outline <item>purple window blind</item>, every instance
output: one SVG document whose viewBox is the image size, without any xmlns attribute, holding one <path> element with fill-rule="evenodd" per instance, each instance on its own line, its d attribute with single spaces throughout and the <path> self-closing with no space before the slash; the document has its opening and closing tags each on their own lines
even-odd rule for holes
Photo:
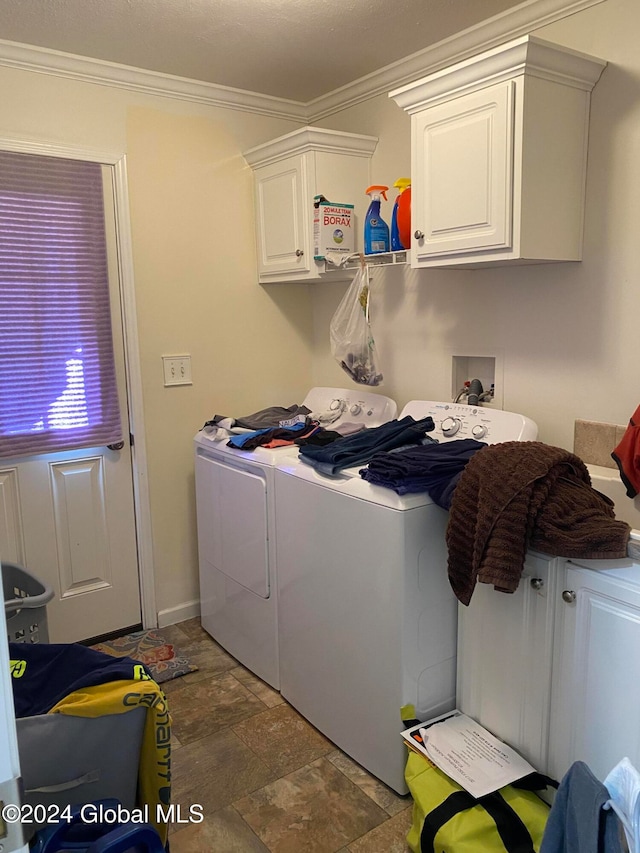
<svg viewBox="0 0 640 853">
<path fill-rule="evenodd" d="M 112 341 L 101 169 L 99 164 L 67 159 L 0 151 L 0 457 L 19 456 L 110 444 L 122 440 Z"/>
</svg>

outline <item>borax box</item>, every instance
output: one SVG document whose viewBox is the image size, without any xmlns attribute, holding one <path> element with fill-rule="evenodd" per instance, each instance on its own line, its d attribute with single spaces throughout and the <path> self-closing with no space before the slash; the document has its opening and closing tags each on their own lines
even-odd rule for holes
<svg viewBox="0 0 640 853">
<path fill-rule="evenodd" d="M 337 252 L 343 254 L 351 254 L 355 252 L 354 227 L 354 204 L 335 204 L 325 201 L 315 202 L 314 209 L 314 257 L 319 260 L 323 259 L 327 252 Z"/>
</svg>

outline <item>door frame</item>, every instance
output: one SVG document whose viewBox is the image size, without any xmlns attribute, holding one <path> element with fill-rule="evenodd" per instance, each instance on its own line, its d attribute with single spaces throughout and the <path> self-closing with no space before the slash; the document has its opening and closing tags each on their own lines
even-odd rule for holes
<svg viewBox="0 0 640 853">
<path fill-rule="evenodd" d="M 126 163 L 126 154 L 107 152 L 86 148 L 0 137 L 0 149 L 19 153 L 34 154 L 95 162 L 111 168 L 115 210 L 119 288 L 124 337 L 125 374 L 126 396 L 128 405 L 130 430 L 135 439 L 131 448 L 136 539 L 142 622 L 145 629 L 157 627 L 158 621 L 153 563 L 153 550 L 146 449 L 141 371 L 133 269 L 133 262 Z"/>
</svg>

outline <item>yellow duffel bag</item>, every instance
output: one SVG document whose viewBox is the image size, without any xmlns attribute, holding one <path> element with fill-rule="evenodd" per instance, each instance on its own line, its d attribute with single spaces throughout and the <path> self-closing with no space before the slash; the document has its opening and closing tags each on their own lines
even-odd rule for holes
<svg viewBox="0 0 640 853">
<path fill-rule="evenodd" d="M 413 853 L 531 853 L 538 853 L 550 808 L 534 791 L 556 783 L 538 774 L 533 774 L 517 783 L 524 788 L 510 785 L 477 800 L 453 781 L 426 757 L 409 750 L 405 777 L 414 802 L 412 826 L 407 836 L 407 842 Z"/>
</svg>

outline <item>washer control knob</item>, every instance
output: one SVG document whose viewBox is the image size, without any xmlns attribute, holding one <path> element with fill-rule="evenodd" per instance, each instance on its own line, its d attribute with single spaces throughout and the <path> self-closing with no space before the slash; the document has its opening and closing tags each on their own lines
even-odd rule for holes
<svg viewBox="0 0 640 853">
<path fill-rule="evenodd" d="M 480 424 L 476 424 L 472 429 L 472 436 L 476 439 L 480 439 L 484 437 L 487 433 L 487 426 Z"/>
<path fill-rule="evenodd" d="M 342 408 L 342 401 L 336 398 L 337 399 L 332 400 L 328 408 L 332 411 L 336 411 Z"/>
<path fill-rule="evenodd" d="M 362 406 L 360 404 L 356 403 L 350 407 L 350 414 L 355 415 L 356 415 L 360 414 L 362 410 Z"/>
<path fill-rule="evenodd" d="M 461 425 L 459 419 L 449 416 L 442 421 L 441 427 L 442 431 L 445 436 L 452 436 L 456 434 L 459 430 Z"/>
</svg>

